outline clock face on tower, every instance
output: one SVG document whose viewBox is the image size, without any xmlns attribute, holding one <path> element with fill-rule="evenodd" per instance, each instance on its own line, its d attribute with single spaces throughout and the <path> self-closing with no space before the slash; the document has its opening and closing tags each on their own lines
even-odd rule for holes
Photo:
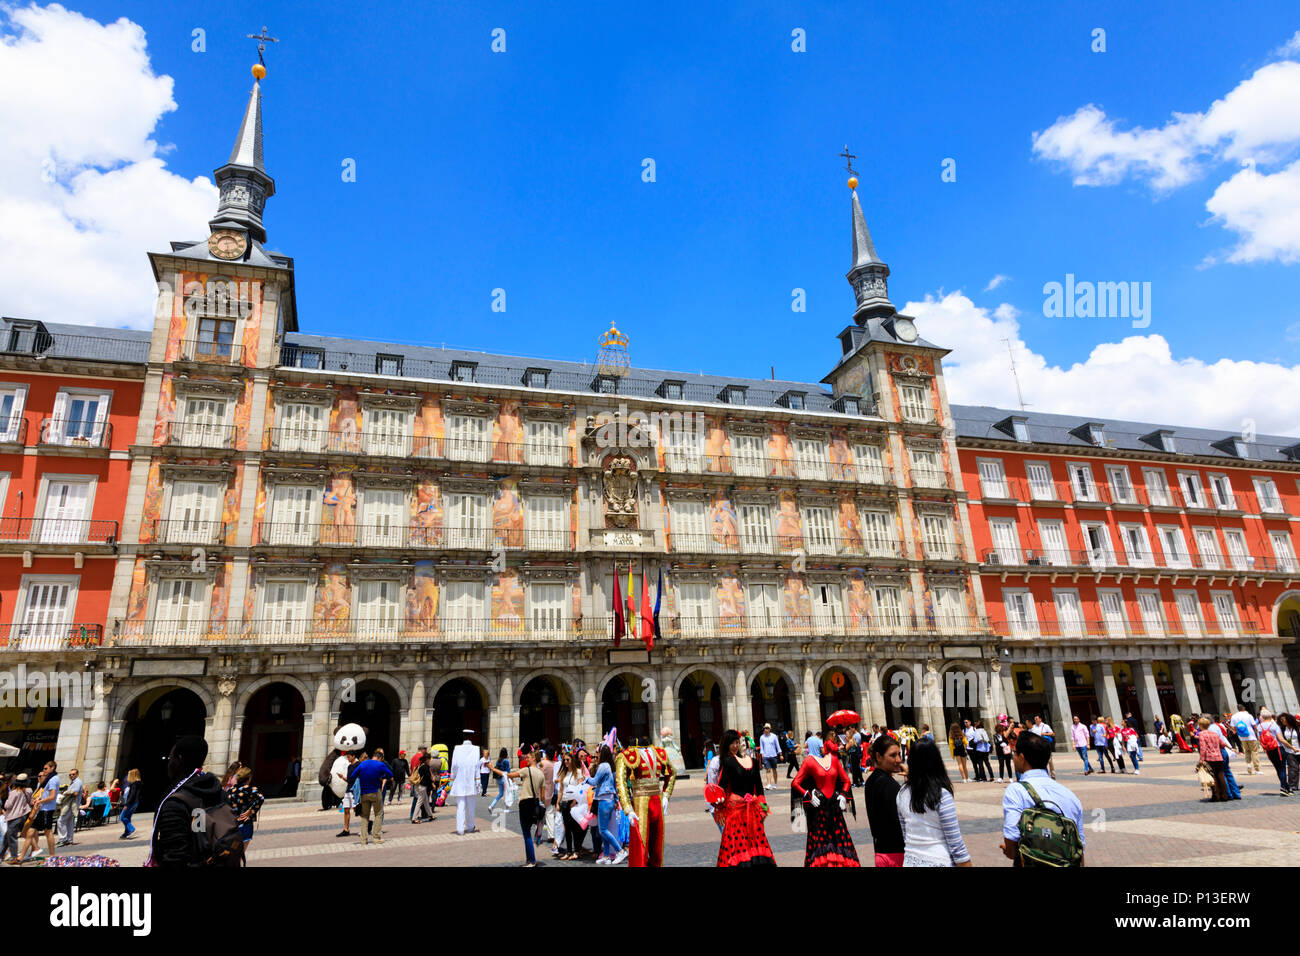
<svg viewBox="0 0 1300 956">
<path fill-rule="evenodd" d="M 915 325 L 910 319 L 904 318 L 900 318 L 894 321 L 893 331 L 896 337 L 905 342 L 913 342 L 918 338 L 918 334 Z"/>
<path fill-rule="evenodd" d="M 217 230 L 210 235 L 208 243 L 210 253 L 217 258 L 230 260 L 242 257 L 247 247 L 247 238 L 243 233 L 232 230 Z"/>
</svg>

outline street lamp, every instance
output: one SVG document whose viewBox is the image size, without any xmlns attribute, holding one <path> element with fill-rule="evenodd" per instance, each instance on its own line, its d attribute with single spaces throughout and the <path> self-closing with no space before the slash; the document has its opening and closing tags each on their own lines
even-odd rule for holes
<svg viewBox="0 0 1300 956">
<path fill-rule="evenodd" d="M 467 704 L 467 696 L 464 690 L 462 689 L 457 693 L 456 700 L 456 704 L 459 709 L 463 710 Z"/>
<path fill-rule="evenodd" d="M 365 709 L 368 713 L 373 713 L 376 707 L 376 695 L 374 691 L 371 691 L 366 694 L 364 705 Z"/>
<path fill-rule="evenodd" d="M 272 717 L 278 717 L 281 713 L 283 701 L 277 694 L 276 696 L 272 696 L 269 702 L 269 712 Z"/>
<path fill-rule="evenodd" d="M 159 716 L 161 721 L 166 722 L 170 721 L 174 714 L 174 707 L 171 700 L 167 700 L 162 703 Z"/>
</svg>

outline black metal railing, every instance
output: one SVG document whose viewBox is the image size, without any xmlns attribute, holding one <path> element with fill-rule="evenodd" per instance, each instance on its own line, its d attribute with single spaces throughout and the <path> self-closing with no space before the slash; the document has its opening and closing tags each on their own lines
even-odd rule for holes
<svg viewBox="0 0 1300 956">
<path fill-rule="evenodd" d="M 47 446 L 59 446 L 73 448 L 98 449 L 106 449 L 111 446 L 112 436 L 112 423 L 86 420 L 59 418 L 46 418 L 41 421 L 39 429 L 39 444 Z"/>
<path fill-rule="evenodd" d="M 118 541 L 119 525 L 117 521 L 105 519 L 72 519 L 25 517 L 0 517 L 0 542 L 12 542 L 56 544 L 95 544 L 112 545 Z"/>
</svg>

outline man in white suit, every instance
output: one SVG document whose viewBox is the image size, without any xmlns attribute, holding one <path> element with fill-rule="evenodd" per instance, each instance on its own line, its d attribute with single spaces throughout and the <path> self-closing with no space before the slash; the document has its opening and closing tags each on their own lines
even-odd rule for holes
<svg viewBox="0 0 1300 956">
<path fill-rule="evenodd" d="M 450 795 L 457 799 L 456 828 L 458 835 L 477 831 L 475 820 L 475 803 L 479 785 L 477 770 L 480 750 L 472 740 L 475 731 L 466 728 L 464 742 L 456 747 L 452 755 L 450 773 Z"/>
</svg>

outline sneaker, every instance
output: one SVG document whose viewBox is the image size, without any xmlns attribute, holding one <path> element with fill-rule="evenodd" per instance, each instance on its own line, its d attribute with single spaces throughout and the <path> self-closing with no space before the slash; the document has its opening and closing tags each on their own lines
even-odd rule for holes
<svg viewBox="0 0 1300 956">
<path fill-rule="evenodd" d="M 1004 782 L 1004 778 L 1000 777 L 998 777 L 997 780 L 998 783 Z"/>
<path fill-rule="evenodd" d="M 603 856 L 600 857 L 594 862 L 598 865 L 605 865 L 611 863 L 611 858 Z"/>
<path fill-rule="evenodd" d="M 534 868 L 537 866 L 536 862 L 527 862 L 522 866 L 525 868 Z"/>
<path fill-rule="evenodd" d="M 347 837 L 351 836 L 350 831 L 345 829 L 336 834 L 336 838 Z"/>
<path fill-rule="evenodd" d="M 1133 773 L 1135 775 L 1140 775 L 1140 770 L 1134 770 Z"/>
<path fill-rule="evenodd" d="M 619 852 L 613 859 L 612 864 L 617 865 L 623 863 L 628 857 L 629 852 L 627 848 L 623 848 Z"/>
</svg>

